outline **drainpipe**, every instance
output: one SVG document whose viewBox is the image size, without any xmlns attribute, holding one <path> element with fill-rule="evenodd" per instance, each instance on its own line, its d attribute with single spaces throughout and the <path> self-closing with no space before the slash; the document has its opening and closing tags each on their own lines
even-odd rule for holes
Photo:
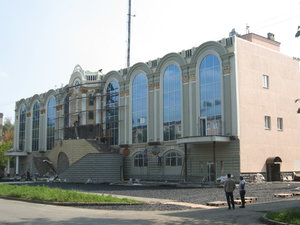
<svg viewBox="0 0 300 225">
<path fill-rule="evenodd" d="M 216 149 L 215 151 L 216 146 L 216 142 L 214 140 L 213 142 L 213 157 L 214 171 L 214 180 L 216 183 L 216 151 L 215 153 Z"/>
<path fill-rule="evenodd" d="M 184 153 L 185 151 L 184 160 L 184 170 L 185 178 L 185 182 L 187 182 L 187 143 L 185 143 L 184 146 Z"/>
</svg>

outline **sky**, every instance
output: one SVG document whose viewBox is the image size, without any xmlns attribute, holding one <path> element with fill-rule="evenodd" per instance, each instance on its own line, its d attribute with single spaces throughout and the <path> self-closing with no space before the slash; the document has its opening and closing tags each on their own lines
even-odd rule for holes
<svg viewBox="0 0 300 225">
<path fill-rule="evenodd" d="M 15 102 L 23 98 L 27 98 L 68 84 L 71 75 L 75 66 L 79 64 L 84 70 L 95 71 L 101 69 L 104 74 L 110 71 L 126 68 L 127 50 L 127 28 L 128 0 L 0 0 L 0 112 L 4 113 L 4 118 L 8 118 L 14 121 Z M 300 0 L 253 0 L 249 1 L 233 0 L 212 0 L 208 1 L 198 0 L 131 0 L 132 7 L 131 30 L 131 65 L 140 62 L 145 62 L 159 58 L 171 52 L 177 52 L 199 46 L 206 41 L 216 41 L 229 36 L 229 32 L 234 28 L 240 34 L 246 34 L 246 25 L 250 26 L 249 31 L 263 36 L 270 32 L 275 34 L 275 40 L 281 42 L 281 52 L 287 55 L 300 58 L 300 38 L 295 38 L 295 34 L 300 23 Z"/>
</svg>

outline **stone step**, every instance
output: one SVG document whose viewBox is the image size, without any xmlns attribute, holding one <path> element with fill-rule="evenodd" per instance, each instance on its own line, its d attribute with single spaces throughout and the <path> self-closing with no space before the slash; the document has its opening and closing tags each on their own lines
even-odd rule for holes
<svg viewBox="0 0 300 225">
<path fill-rule="evenodd" d="M 275 196 L 273 197 L 277 197 L 284 198 L 293 197 L 293 194 L 289 193 L 278 193 L 273 195 Z"/>
</svg>

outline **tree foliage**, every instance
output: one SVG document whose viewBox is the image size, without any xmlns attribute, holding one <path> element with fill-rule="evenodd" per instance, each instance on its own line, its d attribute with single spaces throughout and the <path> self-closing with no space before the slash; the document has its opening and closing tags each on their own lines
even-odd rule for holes
<svg viewBox="0 0 300 225">
<path fill-rule="evenodd" d="M 7 156 L 6 158 L 5 153 L 13 147 L 14 130 L 14 126 L 9 118 L 5 118 L 4 124 L 3 127 L 3 141 L 4 142 L 0 143 L 0 174 L 1 176 L 2 172 L 6 166 L 7 160 Z"/>
</svg>

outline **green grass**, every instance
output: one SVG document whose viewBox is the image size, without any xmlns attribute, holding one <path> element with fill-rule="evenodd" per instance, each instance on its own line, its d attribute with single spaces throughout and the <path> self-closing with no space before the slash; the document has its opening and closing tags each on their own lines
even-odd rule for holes
<svg viewBox="0 0 300 225">
<path fill-rule="evenodd" d="M 267 213 L 266 217 L 269 219 L 280 222 L 282 222 L 290 224 L 300 224 L 300 209 L 296 209 L 292 210 L 279 212 L 271 212 Z"/>
<path fill-rule="evenodd" d="M 69 190 L 65 190 L 57 188 L 52 189 L 48 187 L 42 186 L 36 186 L 34 187 L 26 185 L 19 186 L 13 185 L 4 184 L 0 184 L 0 196 L 13 197 L 22 199 L 35 200 L 43 201 L 58 202 L 95 203 L 139 203 L 140 201 L 133 200 L 125 198 L 118 198 L 110 196 L 98 195 L 94 194 L 90 194 L 74 191 Z"/>
</svg>

